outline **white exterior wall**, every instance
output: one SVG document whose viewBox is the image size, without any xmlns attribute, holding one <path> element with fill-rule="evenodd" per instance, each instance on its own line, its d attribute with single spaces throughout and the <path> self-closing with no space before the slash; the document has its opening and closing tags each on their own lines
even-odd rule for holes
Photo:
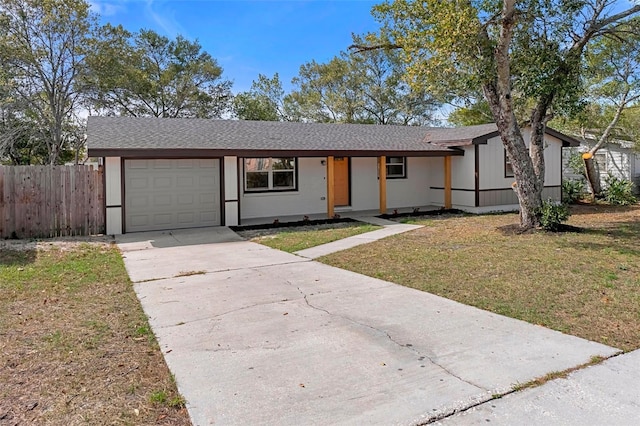
<svg viewBox="0 0 640 426">
<path fill-rule="evenodd" d="M 417 207 L 429 204 L 430 195 L 430 169 L 434 163 L 432 158 L 424 157 L 408 157 L 406 168 L 407 177 L 403 179 L 387 179 L 387 208 Z M 356 211 L 367 210 L 376 210 L 380 209 L 379 198 L 378 157 L 351 157 L 351 203 L 350 210 Z M 445 161 L 440 157 L 440 162 Z"/>
<path fill-rule="evenodd" d="M 631 167 L 630 167 L 632 175 L 632 179 L 635 185 L 635 193 L 640 194 L 640 153 L 634 153 L 631 157 Z"/>
<path fill-rule="evenodd" d="M 466 209 L 475 205 L 475 159 L 474 146 L 464 148 L 464 156 L 452 156 L 451 163 L 452 175 L 451 179 L 452 191 L 451 198 L 452 204 L 452 208 L 459 209 Z M 429 182 L 431 189 L 429 196 L 429 204 L 436 206 L 444 206 L 444 158 L 429 158 L 430 169 L 429 178 Z"/>
<path fill-rule="evenodd" d="M 300 220 L 306 214 L 327 213 L 326 188 L 326 165 L 320 164 L 326 158 L 315 157 L 311 158 L 298 158 L 297 165 L 297 176 L 298 180 L 297 191 L 281 192 L 244 193 L 244 167 L 242 158 L 238 159 L 237 168 L 240 177 L 240 203 L 241 219 L 261 218 L 300 215 Z"/>
<path fill-rule="evenodd" d="M 104 162 L 105 170 L 105 181 L 106 229 L 106 234 L 111 235 L 118 235 L 122 234 L 123 225 L 122 222 L 122 209 L 123 205 L 122 190 L 122 171 L 121 167 L 122 163 L 120 157 L 106 157 Z"/>
<path fill-rule="evenodd" d="M 298 190 L 290 192 L 272 192 L 256 193 L 244 192 L 244 180 L 243 159 L 238 159 L 238 171 L 241 183 L 240 194 L 240 203 L 241 219 L 270 218 L 301 215 L 320 214 L 327 212 L 326 190 L 326 165 L 321 164 L 327 159 L 321 156 L 311 158 L 298 158 Z M 392 208 L 425 206 L 430 203 L 430 178 L 433 167 L 444 162 L 443 158 L 407 157 L 407 179 L 387 179 L 387 207 Z M 346 211 L 379 210 L 378 157 L 351 157 L 350 162 L 350 190 L 351 204 Z"/>
<path fill-rule="evenodd" d="M 613 148 L 606 151 L 600 151 L 597 153 L 606 155 L 606 170 L 604 174 L 610 174 L 621 179 L 630 180 L 632 177 L 631 163 L 632 159 L 630 153 L 626 150 L 622 150 Z M 601 180 L 605 177 L 601 175 Z"/>
<path fill-rule="evenodd" d="M 406 167 L 406 178 L 402 179 L 391 179 L 387 178 L 387 204 L 389 208 L 418 207 L 428 205 L 430 200 L 430 185 L 429 176 L 430 158 L 426 157 L 408 157 Z M 444 161 L 441 157 L 439 160 Z"/>
<path fill-rule="evenodd" d="M 514 177 L 505 177 L 504 158 L 505 153 L 503 144 L 499 137 L 489 139 L 486 145 L 480 145 L 479 150 L 480 155 L 479 174 L 479 190 L 494 189 L 506 189 L 511 188 L 512 183 L 515 181 Z M 549 135 L 545 135 L 545 147 L 544 151 L 545 165 L 545 186 L 557 186 L 561 185 L 561 158 L 562 142 L 556 138 Z M 524 129 L 523 134 L 527 147 L 530 140 L 530 130 Z"/>
<path fill-rule="evenodd" d="M 351 210 L 368 210 L 379 209 L 379 187 L 377 157 L 351 157 Z M 389 191 L 387 191 L 387 197 L 389 197 Z"/>
</svg>

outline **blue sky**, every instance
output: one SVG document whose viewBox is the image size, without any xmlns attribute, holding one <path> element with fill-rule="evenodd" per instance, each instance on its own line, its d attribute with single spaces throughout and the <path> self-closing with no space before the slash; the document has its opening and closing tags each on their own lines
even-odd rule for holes
<svg viewBox="0 0 640 426">
<path fill-rule="evenodd" d="M 290 90 L 290 79 L 297 75 L 300 65 L 310 61 L 326 62 L 350 45 L 352 33 L 361 34 L 375 31 L 379 26 L 370 13 L 372 6 L 383 0 L 234 0 L 91 0 L 92 9 L 100 15 L 102 23 L 121 24 L 127 29 L 134 32 L 142 28 L 151 29 L 170 38 L 180 34 L 191 40 L 197 39 L 206 51 L 213 56 L 224 69 L 224 77 L 234 82 L 232 91 L 236 93 L 247 90 L 260 73 L 271 77 L 274 73 L 278 73 L 286 91 Z"/>
</svg>

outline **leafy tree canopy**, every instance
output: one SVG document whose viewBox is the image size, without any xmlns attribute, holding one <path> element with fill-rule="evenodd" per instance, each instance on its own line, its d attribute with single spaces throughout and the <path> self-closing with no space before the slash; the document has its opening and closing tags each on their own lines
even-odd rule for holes
<svg viewBox="0 0 640 426">
<path fill-rule="evenodd" d="M 96 28 L 96 17 L 90 13 L 88 4 L 82 0 L 0 0 L 0 64 L 3 82 L 2 126 L 2 150 L 15 162 L 35 161 L 53 164 L 63 161 L 62 157 L 69 144 L 70 135 L 66 130 L 78 123 L 74 114 L 79 105 L 83 92 L 77 84 L 78 78 L 85 70 L 85 60 L 91 38 Z"/>
<path fill-rule="evenodd" d="M 307 121 L 386 124 L 417 125 L 434 123 L 433 115 L 439 105 L 426 90 L 411 88 L 405 80 L 405 65 L 399 52 L 393 49 L 380 49 L 351 54 L 343 52 L 326 63 L 310 62 L 301 66 L 299 74 L 292 82 L 296 88 L 287 99 L 291 115 Z M 354 43 L 361 43 L 364 39 L 354 35 Z"/>
<path fill-rule="evenodd" d="M 222 78 L 222 69 L 211 55 L 205 52 L 197 41 L 190 41 L 181 36 L 171 40 L 150 30 L 142 30 L 134 35 L 119 27 L 105 26 L 101 32 L 101 36 L 95 43 L 93 52 L 89 58 L 90 71 L 86 77 L 85 86 L 93 88 L 91 103 L 97 110 L 112 114 L 135 116 L 150 116 L 166 118 L 188 117 L 209 118 L 219 117 L 229 109 L 231 82 Z"/>
<path fill-rule="evenodd" d="M 236 95 L 233 102 L 233 110 L 236 117 L 246 120 L 271 121 L 287 121 L 288 117 L 285 111 L 285 94 L 277 72 L 271 79 L 264 75 L 259 74 L 257 81 L 253 81 L 251 88 L 248 92 L 243 92 Z"/>
</svg>

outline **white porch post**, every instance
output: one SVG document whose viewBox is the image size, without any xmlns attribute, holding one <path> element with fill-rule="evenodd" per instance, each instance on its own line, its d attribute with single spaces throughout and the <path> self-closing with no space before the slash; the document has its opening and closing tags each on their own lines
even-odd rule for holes
<svg viewBox="0 0 640 426">
<path fill-rule="evenodd" d="M 104 161 L 105 197 L 105 208 L 106 206 L 105 218 L 106 234 L 111 235 L 119 235 L 123 233 L 123 215 L 122 182 L 122 162 L 120 157 L 106 157 Z"/>
<path fill-rule="evenodd" d="M 239 225 L 239 199 L 238 176 L 238 168 L 239 170 L 238 159 L 236 156 L 225 156 L 223 160 L 224 174 L 224 221 L 223 225 L 228 226 L 235 226 Z"/>
</svg>

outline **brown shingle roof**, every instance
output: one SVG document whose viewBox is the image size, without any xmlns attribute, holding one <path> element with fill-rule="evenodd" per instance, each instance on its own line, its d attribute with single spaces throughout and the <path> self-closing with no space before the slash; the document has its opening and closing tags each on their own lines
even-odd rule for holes
<svg viewBox="0 0 640 426">
<path fill-rule="evenodd" d="M 116 117 L 101 117 L 91 116 L 88 121 L 88 147 L 90 156 L 135 156 L 154 155 L 160 152 L 164 155 L 206 155 L 210 156 L 231 155 L 294 155 L 298 156 L 329 155 L 458 155 L 462 153 L 453 147 L 485 142 L 489 138 L 498 134 L 494 124 L 459 128 L 440 128 L 354 124 L 280 122 L 225 120 Z"/>
</svg>

